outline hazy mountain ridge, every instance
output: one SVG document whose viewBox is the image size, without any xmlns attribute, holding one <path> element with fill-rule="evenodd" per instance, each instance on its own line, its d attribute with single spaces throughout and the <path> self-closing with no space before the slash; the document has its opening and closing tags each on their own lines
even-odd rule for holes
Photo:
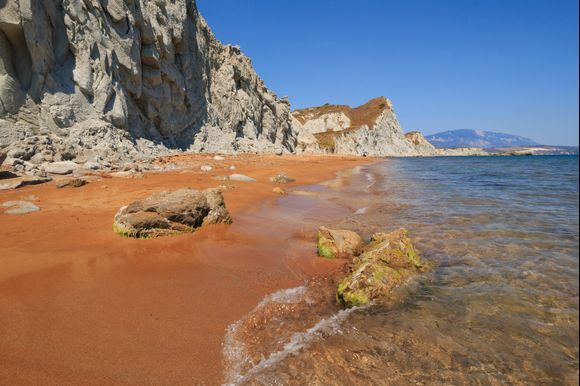
<svg viewBox="0 0 580 386">
<path fill-rule="evenodd" d="M 468 147 L 489 148 L 514 147 L 521 146 L 536 146 L 540 144 L 529 138 L 510 134 L 477 130 L 452 130 L 426 136 L 427 140 L 432 143 L 435 147 L 442 148 L 464 148 Z"/>
</svg>

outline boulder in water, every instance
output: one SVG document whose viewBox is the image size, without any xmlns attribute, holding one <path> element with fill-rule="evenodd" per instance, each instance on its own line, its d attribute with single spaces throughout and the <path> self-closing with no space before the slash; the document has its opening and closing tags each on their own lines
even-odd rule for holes
<svg viewBox="0 0 580 386">
<path fill-rule="evenodd" d="M 223 223 L 228 224 L 232 222 L 230 215 L 225 206 L 223 195 L 218 189 L 208 189 L 204 191 L 199 191 L 191 189 L 183 189 L 173 192 L 164 192 L 158 193 L 124 207 L 119 210 L 114 219 L 114 231 L 122 236 L 137 238 L 149 238 L 195 232 L 196 228 L 206 225 Z"/>
<path fill-rule="evenodd" d="M 373 236 L 370 243 L 365 247 L 365 251 L 356 259 L 351 268 L 351 274 L 340 282 L 337 289 L 337 301 L 348 307 L 365 305 L 377 299 L 387 297 L 393 290 L 407 279 L 425 269 L 426 265 L 422 263 L 411 242 L 407 230 L 403 229 L 388 234 L 380 233 Z"/>
<path fill-rule="evenodd" d="M 363 246 L 363 242 L 360 236 L 356 232 L 345 230 L 335 230 L 324 227 L 320 227 L 318 233 L 318 255 L 330 259 L 341 258 L 345 258 L 350 256 L 357 255 L 361 252 Z"/>
</svg>

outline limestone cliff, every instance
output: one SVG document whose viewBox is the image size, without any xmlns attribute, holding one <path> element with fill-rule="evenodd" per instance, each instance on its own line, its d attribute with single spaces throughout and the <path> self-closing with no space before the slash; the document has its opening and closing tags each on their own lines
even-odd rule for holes
<svg viewBox="0 0 580 386">
<path fill-rule="evenodd" d="M 418 153 L 422 155 L 436 155 L 437 150 L 425 137 L 421 132 L 416 131 L 412 131 L 405 134 L 406 139 L 414 146 Z"/>
<path fill-rule="evenodd" d="M 435 148 L 421 135 L 422 140 L 417 142 L 413 137 L 406 137 L 397 119 L 391 101 L 383 96 L 371 100 L 363 105 L 355 108 L 344 105 L 327 105 L 295 111 L 293 115 L 304 130 L 309 131 L 317 140 L 321 151 L 329 153 L 357 155 L 384 156 L 422 156 L 435 155 Z"/>
<path fill-rule="evenodd" d="M 236 46 L 224 46 L 214 36 L 197 9 L 195 0 L 152 1 L 143 0 L 0 0 L 0 147 L 37 136 L 36 143 L 47 141 L 75 152 L 88 150 L 97 145 L 129 155 L 153 155 L 163 148 L 215 152 L 255 151 L 266 152 L 293 152 L 296 146 L 296 134 L 292 127 L 289 103 L 272 93 L 254 71 L 251 61 Z M 70 158 L 78 154 L 61 155 L 58 149 L 45 146 L 38 148 L 50 158 Z M 42 162 L 44 157 L 38 156 L 34 162 Z"/>
</svg>

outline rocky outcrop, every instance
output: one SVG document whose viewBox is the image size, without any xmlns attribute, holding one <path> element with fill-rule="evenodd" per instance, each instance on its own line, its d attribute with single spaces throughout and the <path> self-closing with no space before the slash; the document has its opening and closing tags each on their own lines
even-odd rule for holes
<svg viewBox="0 0 580 386">
<path fill-rule="evenodd" d="M 318 232 L 318 240 L 317 245 L 318 255 L 327 259 L 344 258 L 357 255 L 361 252 L 363 245 L 362 239 L 356 232 L 345 230 L 335 230 L 324 227 L 321 227 Z"/>
<path fill-rule="evenodd" d="M 35 137 L 37 144 L 24 143 L 24 147 L 32 149 L 35 162 L 67 160 L 76 157 L 90 158 L 96 153 L 104 153 L 108 156 L 129 159 L 162 154 L 169 149 L 189 149 L 200 152 L 292 152 L 296 146 L 296 134 L 292 127 L 289 103 L 272 93 L 254 71 L 250 60 L 236 46 L 224 46 L 214 36 L 197 9 L 195 0 L 154 1 L 138 0 L 90 0 L 86 1 L 56 0 L 15 0 L 0 2 L 0 148 L 9 145 L 18 152 L 7 156 L 26 161 L 19 152 L 20 142 Z"/>
<path fill-rule="evenodd" d="M 423 143 L 418 146 L 412 141 L 407 139 L 397 119 L 391 101 L 383 96 L 371 100 L 365 104 L 355 108 L 343 105 L 327 105 L 295 111 L 293 115 L 297 122 L 302 126 L 301 130 L 307 131 L 316 138 L 320 151 L 328 153 L 352 155 L 387 156 L 421 156 L 432 155 L 436 152 L 434 148 Z"/>
<path fill-rule="evenodd" d="M 126 237 L 143 238 L 149 238 L 195 232 L 196 228 L 204 225 L 225 223 L 230 224 L 232 220 L 225 206 L 222 193 L 217 189 L 210 189 L 203 191 L 199 191 L 191 189 L 183 189 L 173 192 L 164 192 L 155 194 L 143 200 L 134 202 L 120 209 L 115 216 L 113 228 L 115 232 Z"/>
<path fill-rule="evenodd" d="M 409 132 L 405 134 L 405 138 L 411 143 L 419 154 L 424 155 L 437 155 L 437 149 L 426 139 L 422 133 L 417 131 L 412 131 L 414 132 Z"/>
<path fill-rule="evenodd" d="M 423 263 L 413 247 L 407 231 L 403 229 L 388 234 L 380 233 L 374 235 L 362 254 L 354 259 L 351 268 L 351 273 L 338 284 L 337 293 L 337 298 L 339 302 L 348 307 L 365 305 L 371 302 L 388 297 L 395 288 L 412 276 L 426 269 L 427 265 Z"/>
</svg>

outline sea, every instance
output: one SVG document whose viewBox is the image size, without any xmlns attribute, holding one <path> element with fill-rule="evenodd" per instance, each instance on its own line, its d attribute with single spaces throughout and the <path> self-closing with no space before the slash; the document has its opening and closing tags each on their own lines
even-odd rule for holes
<svg viewBox="0 0 580 386">
<path fill-rule="evenodd" d="M 451 157 L 386 159 L 339 174 L 336 179 L 317 185 L 297 188 L 293 194 L 280 198 L 275 209 L 269 208 L 267 216 L 281 216 L 298 224 L 320 225 L 356 230 L 366 238 L 375 233 L 407 228 L 421 257 L 434 265 L 431 270 L 411 280 L 398 290 L 396 301 L 346 310 L 337 306 L 328 283 L 305 282 L 300 287 L 284 289 L 266 297 L 251 314 L 229 327 L 224 343 L 225 383 L 265 385 L 449 385 L 468 384 L 491 385 L 578 385 L 579 372 L 579 161 L 577 156 L 540 156 L 536 157 Z M 328 213 L 336 214 L 330 221 Z"/>
</svg>

